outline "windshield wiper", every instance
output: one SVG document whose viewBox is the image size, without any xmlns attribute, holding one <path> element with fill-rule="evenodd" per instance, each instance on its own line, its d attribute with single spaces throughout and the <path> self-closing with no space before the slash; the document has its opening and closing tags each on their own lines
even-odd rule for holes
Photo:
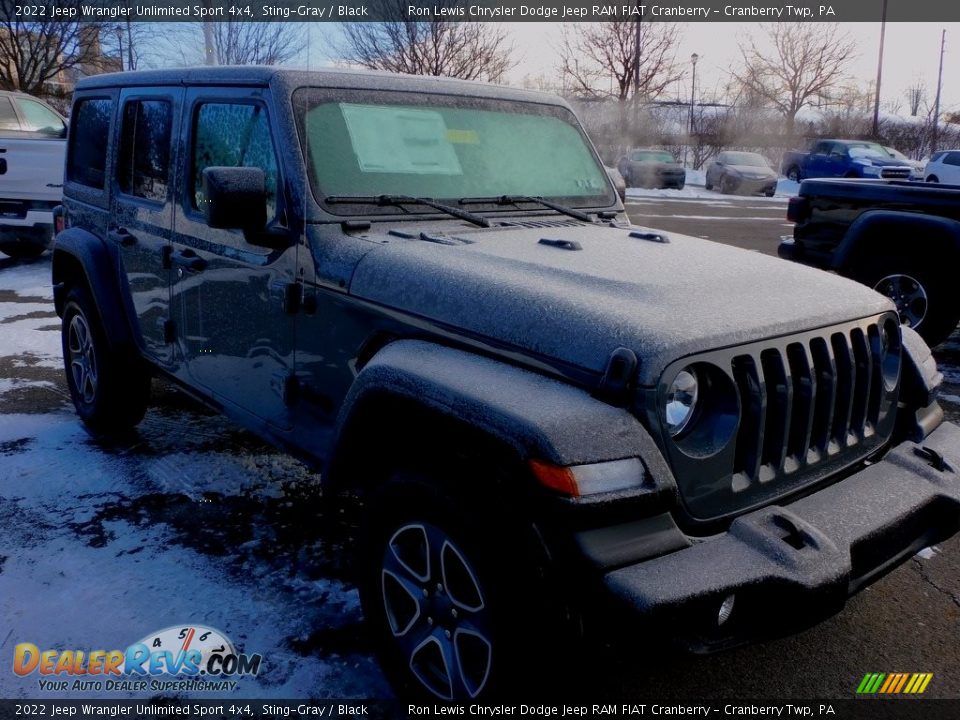
<svg viewBox="0 0 960 720">
<path fill-rule="evenodd" d="M 535 203 L 579 220 L 586 222 L 592 222 L 591 216 L 584 212 L 558 204 L 541 197 L 537 197 L 521 195 L 503 195 L 494 197 L 460 198 L 459 203 L 463 205 L 470 204 L 516 205 L 520 203 Z"/>
<path fill-rule="evenodd" d="M 400 195 L 382 195 L 372 196 L 329 196 L 323 201 L 328 204 L 370 204 L 382 207 L 387 206 L 394 206 L 402 208 L 406 205 L 413 204 L 423 205 L 443 212 L 481 227 L 490 227 L 491 223 L 488 219 L 480 215 L 458 208 L 439 203 L 430 198 L 416 197 Z"/>
</svg>

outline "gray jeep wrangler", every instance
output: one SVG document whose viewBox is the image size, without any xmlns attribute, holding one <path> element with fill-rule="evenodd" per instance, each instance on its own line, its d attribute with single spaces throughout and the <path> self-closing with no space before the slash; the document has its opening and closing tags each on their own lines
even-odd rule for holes
<svg viewBox="0 0 960 720">
<path fill-rule="evenodd" d="M 890 300 L 848 280 L 781 260 L 630 224 L 592 145 L 565 102 L 549 95 L 458 81 L 339 71 L 304 73 L 265 68 L 205 68 L 99 76 L 81 81 L 73 101 L 64 195 L 52 269 L 69 388 L 81 420 L 98 432 L 128 429 L 144 417 L 151 375 L 162 376 L 318 469 L 327 494 L 362 498 L 362 537 L 355 564 L 365 614 L 389 674 L 404 692 L 448 699 L 480 697 L 501 689 L 599 616 L 625 627 L 664 629 L 687 648 L 711 650 L 802 628 L 840 610 L 849 596 L 960 525 L 960 431 L 944 421 L 934 395 L 941 378 L 923 340 L 899 323 Z"/>
</svg>

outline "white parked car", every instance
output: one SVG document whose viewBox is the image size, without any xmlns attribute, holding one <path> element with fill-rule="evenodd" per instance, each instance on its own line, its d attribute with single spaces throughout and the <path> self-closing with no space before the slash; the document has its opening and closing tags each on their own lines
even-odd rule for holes
<svg viewBox="0 0 960 720">
<path fill-rule="evenodd" d="M 15 257 L 32 257 L 40 254 L 49 246 L 52 239 L 53 221 L 52 209 L 62 200 L 66 129 L 65 119 L 46 103 L 20 92 L 0 91 L 0 252 Z"/>
<path fill-rule="evenodd" d="M 960 185 L 960 150 L 937 151 L 932 155 L 925 168 L 924 175 L 927 182 L 941 183 L 955 185 Z"/>
</svg>

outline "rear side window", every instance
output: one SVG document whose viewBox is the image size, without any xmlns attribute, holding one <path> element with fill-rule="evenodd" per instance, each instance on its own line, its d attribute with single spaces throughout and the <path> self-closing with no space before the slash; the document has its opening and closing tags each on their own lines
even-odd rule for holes
<svg viewBox="0 0 960 720">
<path fill-rule="evenodd" d="M 13 106 L 9 98 L 5 97 L 0 97 L 0 130 L 7 130 L 20 131 L 20 125 L 17 117 L 14 111 Z"/>
<path fill-rule="evenodd" d="M 948 152 L 943 160 L 946 165 L 960 166 L 960 152 Z"/>
<path fill-rule="evenodd" d="M 24 130 L 57 136 L 63 136 L 64 124 L 61 118 L 53 111 L 41 103 L 28 99 L 18 98 L 16 101 L 19 107 L 24 123 Z"/>
<path fill-rule="evenodd" d="M 249 104 L 206 103 L 199 106 L 195 116 L 194 144 L 192 161 L 193 207 L 198 208 L 202 199 L 202 172 L 207 167 L 257 167 L 264 170 L 266 179 L 268 217 L 273 218 L 276 214 L 277 164 L 266 114 L 262 106 Z"/>
<path fill-rule="evenodd" d="M 76 105 L 72 119 L 73 130 L 70 140 L 67 179 L 71 181 L 102 190 L 105 186 L 105 176 L 106 160 L 113 106 L 112 100 L 101 98 L 82 100 Z"/>
<path fill-rule="evenodd" d="M 172 116 L 171 104 L 164 100 L 129 101 L 124 107 L 117 172 L 119 188 L 123 193 L 150 200 L 165 201 L 168 196 L 168 187 Z"/>
</svg>

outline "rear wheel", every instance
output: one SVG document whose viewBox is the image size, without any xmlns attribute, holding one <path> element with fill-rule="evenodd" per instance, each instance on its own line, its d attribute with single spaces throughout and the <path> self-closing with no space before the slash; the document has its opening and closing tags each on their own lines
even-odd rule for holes
<svg viewBox="0 0 960 720">
<path fill-rule="evenodd" d="M 786 176 L 790 181 L 797 182 L 801 182 L 801 175 L 800 170 L 798 166 L 795 165 L 790 167 L 787 171 Z"/>
<path fill-rule="evenodd" d="M 926 178 L 926 182 L 931 183 L 939 183 L 939 179 L 936 175 L 931 175 Z"/>
<path fill-rule="evenodd" d="M 37 257 L 45 251 L 45 246 L 37 242 L 33 242 L 16 240 L 5 240 L 0 243 L 0 251 L 11 257 L 18 259 L 29 259 Z"/>
<path fill-rule="evenodd" d="M 150 377 L 139 358 L 113 351 L 108 345 L 99 315 L 87 291 L 79 286 L 69 290 L 65 301 L 62 325 L 62 345 L 68 388 L 77 412 L 84 423 L 96 432 L 118 432 L 132 428 L 143 418 L 149 397 Z"/>
<path fill-rule="evenodd" d="M 932 265 L 936 263 L 920 264 L 911 258 L 900 256 L 879 257 L 854 274 L 853 278 L 871 287 L 892 300 L 896 306 L 902 323 L 913 328 L 932 346 L 938 345 L 948 338 L 957 325 L 960 315 L 946 273 Z"/>
<path fill-rule="evenodd" d="M 733 180 L 728 176 L 724 175 L 721 180 L 720 187 L 721 193 L 726 194 L 730 194 L 734 193 L 735 189 L 735 184 Z"/>
</svg>

